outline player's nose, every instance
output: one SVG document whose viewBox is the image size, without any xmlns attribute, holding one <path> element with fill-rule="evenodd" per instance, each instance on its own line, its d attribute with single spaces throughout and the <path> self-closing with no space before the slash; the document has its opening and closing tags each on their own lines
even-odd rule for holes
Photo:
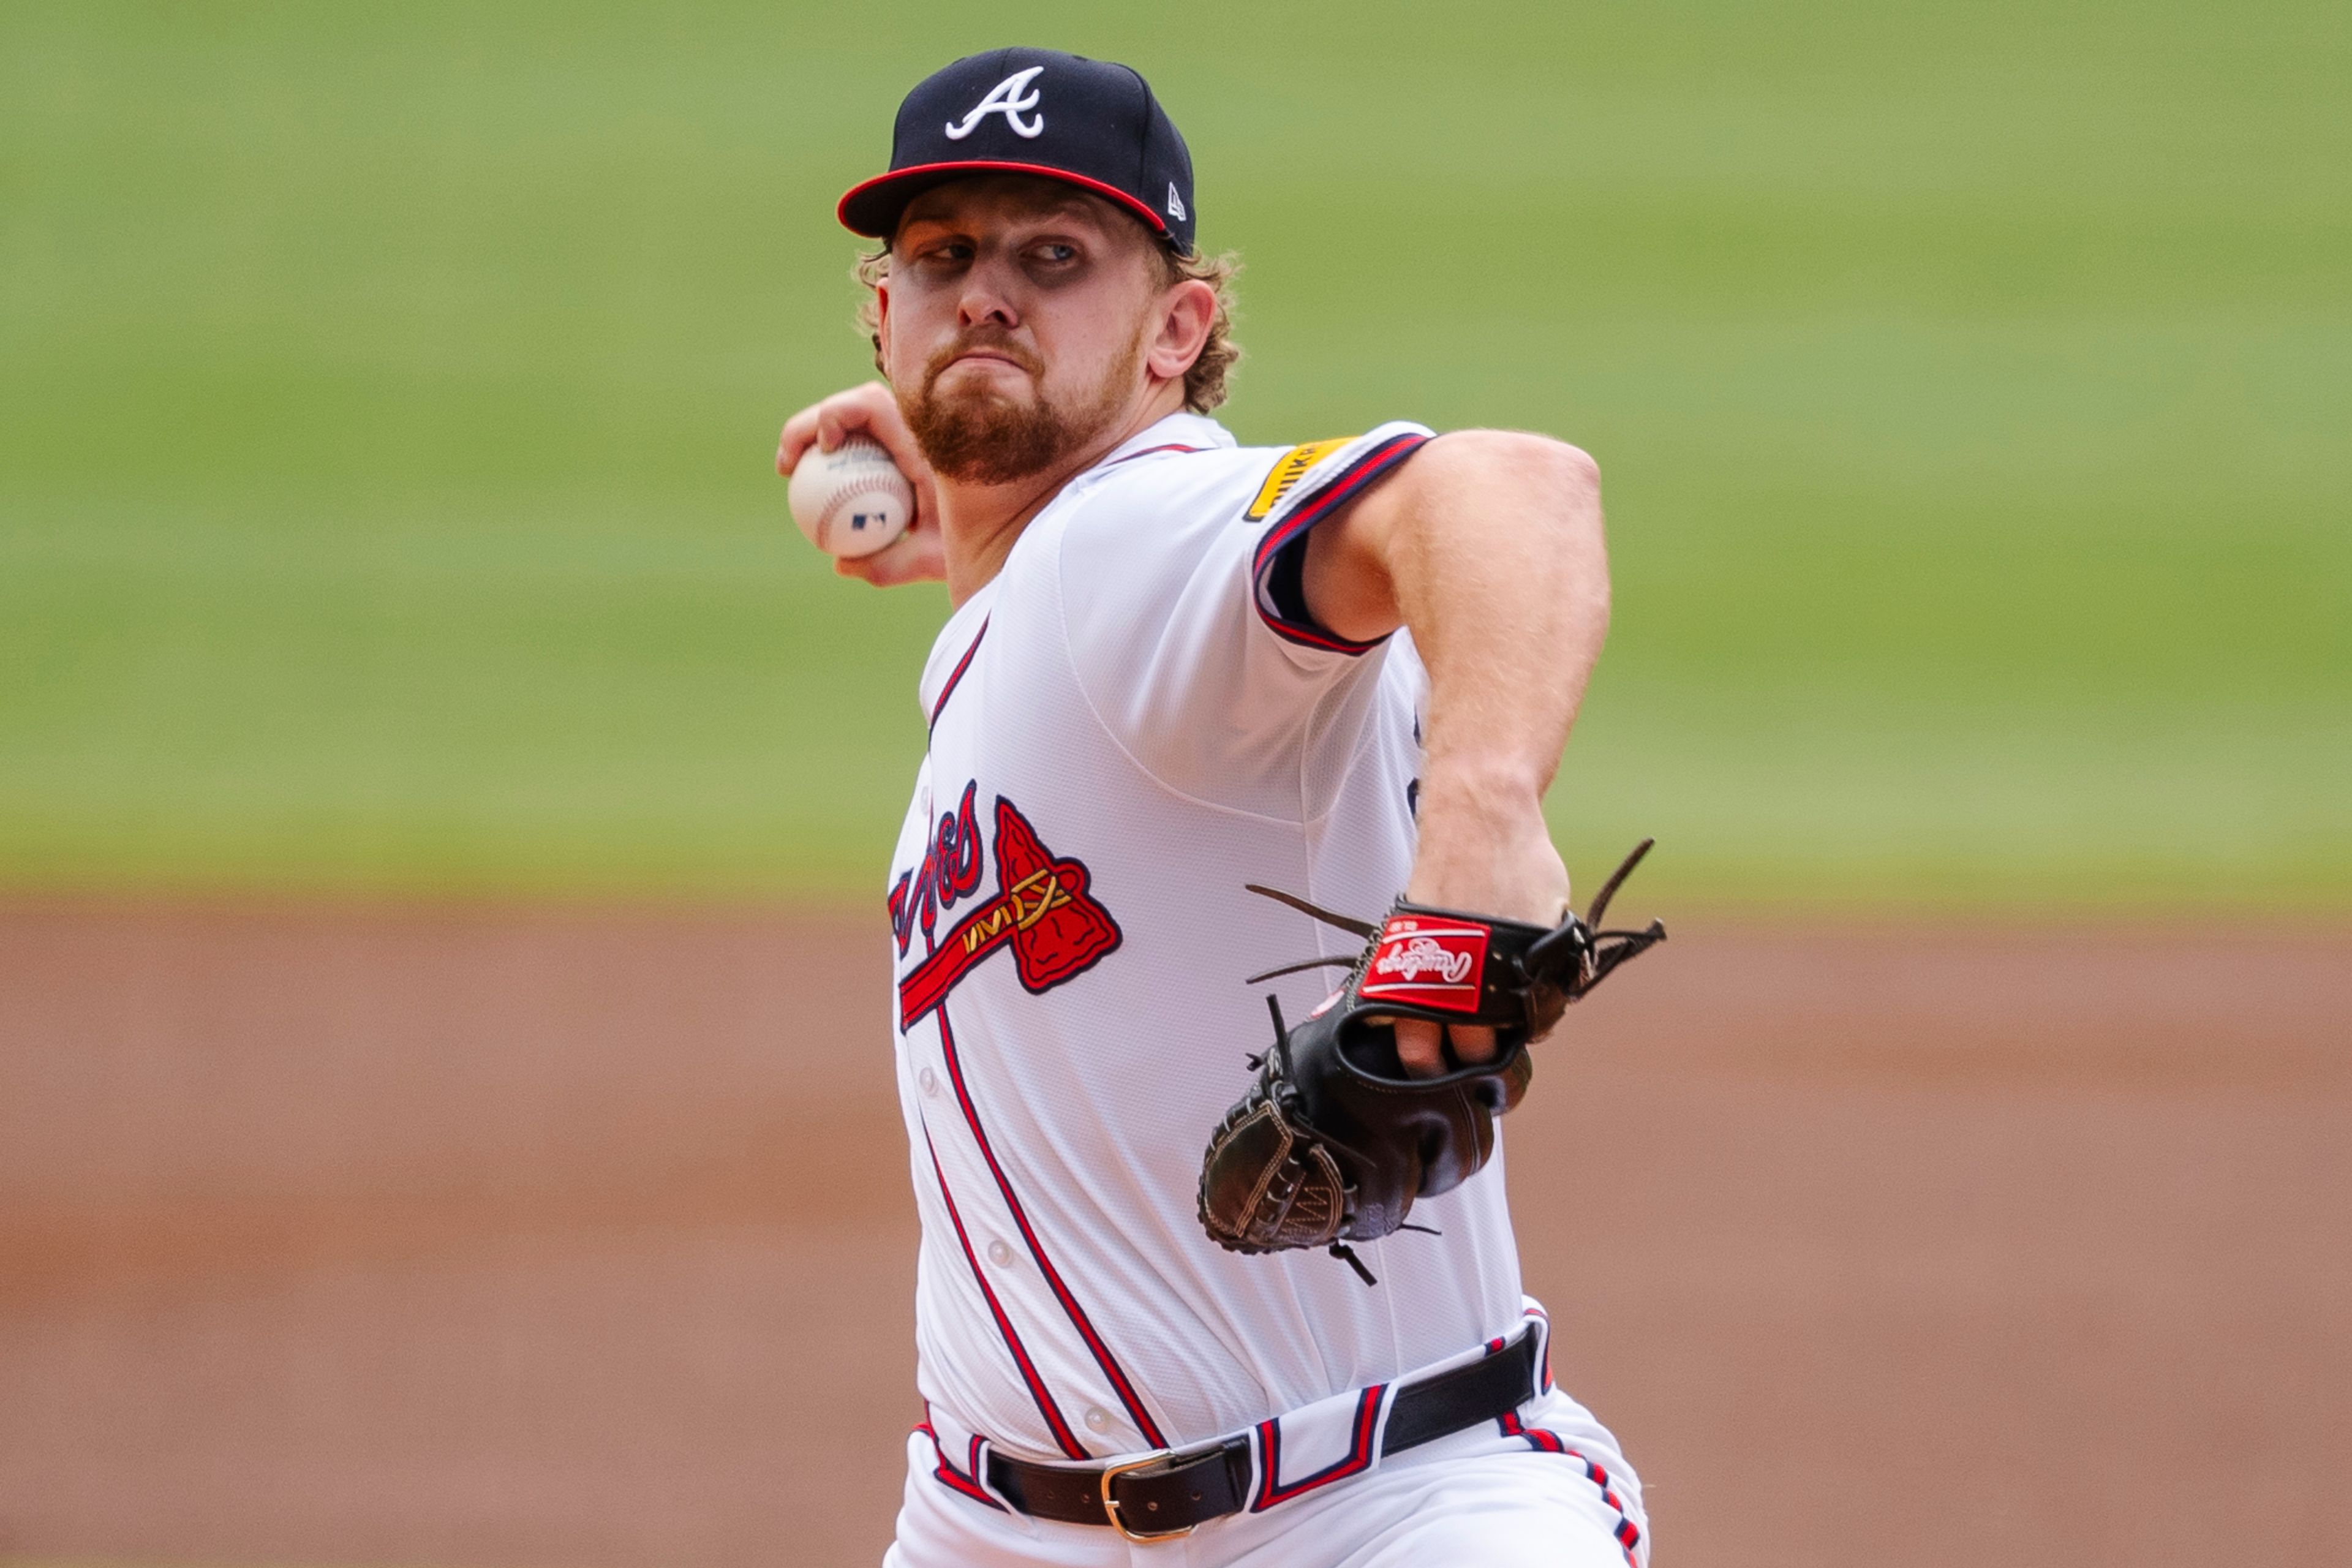
<svg viewBox="0 0 2352 1568">
<path fill-rule="evenodd" d="M 992 275 L 992 268 L 977 265 L 967 273 L 959 302 L 960 323 L 967 328 L 988 321 L 1009 329 L 1018 325 L 1021 316 L 1003 280 Z"/>
</svg>

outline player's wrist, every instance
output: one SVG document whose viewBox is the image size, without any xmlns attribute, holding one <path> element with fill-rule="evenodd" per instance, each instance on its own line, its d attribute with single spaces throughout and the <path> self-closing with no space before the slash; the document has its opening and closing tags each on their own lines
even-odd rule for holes
<svg viewBox="0 0 2352 1568">
<path fill-rule="evenodd" d="M 1565 874 L 1542 813 L 1540 791 L 1526 774 L 1473 770 L 1424 777 L 1419 802 L 1419 844 L 1406 895 L 1415 901 L 1437 907 L 1486 912 L 1545 924 L 1556 918 L 1567 892 Z"/>
<path fill-rule="evenodd" d="M 1541 820 L 1541 800 L 1548 781 L 1533 765 L 1506 758 L 1431 758 L 1423 763 L 1418 796 L 1425 831 L 1429 817 L 1435 813 L 1471 821 L 1519 825 Z"/>
</svg>

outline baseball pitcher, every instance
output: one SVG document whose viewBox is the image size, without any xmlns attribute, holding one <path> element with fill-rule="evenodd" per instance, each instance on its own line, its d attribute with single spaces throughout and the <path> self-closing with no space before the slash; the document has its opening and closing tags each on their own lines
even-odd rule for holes
<svg viewBox="0 0 2352 1568">
<path fill-rule="evenodd" d="M 1394 424 L 1284 449 L 1242 447 L 1213 417 L 1232 365 L 1227 262 L 1202 254 L 1189 151 L 1143 79 L 1129 68 L 1034 48 L 963 58 L 916 86 L 898 110 L 888 170 L 847 192 L 838 216 L 877 245 L 863 268 L 880 381 L 830 396 L 782 427 L 782 472 L 878 442 L 913 492 L 911 526 L 839 565 L 877 585 L 944 578 L 953 605 L 919 681 L 929 739 L 889 872 L 897 1066 L 921 1223 L 917 1373 L 924 1402 L 888 1567 L 1647 1565 L 1641 1486 L 1607 1430 L 1550 1380 L 1544 1312 L 1522 1295 L 1496 1120 L 1528 1090 L 1536 1044 L 1578 996 L 1664 931 L 1603 929 L 1609 887 L 1580 920 L 1539 807 L 1604 637 L 1610 600 L 1596 468 L 1583 452 L 1541 436 Z"/>
</svg>

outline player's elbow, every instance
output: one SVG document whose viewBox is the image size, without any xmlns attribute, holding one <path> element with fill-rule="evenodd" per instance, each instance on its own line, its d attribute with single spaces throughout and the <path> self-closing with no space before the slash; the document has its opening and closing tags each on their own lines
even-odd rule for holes
<svg viewBox="0 0 2352 1568">
<path fill-rule="evenodd" d="M 1547 440 L 1545 444 L 1553 462 L 1561 468 L 1564 485 L 1597 501 L 1601 489 L 1601 472 L 1597 460 L 1584 449 L 1564 442 Z"/>
<path fill-rule="evenodd" d="M 1534 433 L 1489 429 L 1474 429 L 1449 433 L 1431 442 L 1432 455 L 1444 453 L 1447 466 L 1490 481 L 1498 479 L 1520 489 L 1556 499 L 1568 510 L 1596 511 L 1601 479 L 1598 464 L 1589 453 L 1569 443 Z"/>
<path fill-rule="evenodd" d="M 1512 442 L 1517 459 L 1529 472 L 1538 476 L 1544 489 L 1571 505 L 1579 513 L 1596 514 L 1601 488 L 1601 474 L 1597 461 L 1580 447 L 1548 437 L 1502 432 Z"/>
<path fill-rule="evenodd" d="M 1598 463 L 1581 448 L 1549 437 L 1523 432 L 1478 431 L 1460 433 L 1471 438 L 1461 454 L 1476 468 L 1501 479 L 1525 559 L 1549 558 L 1569 575 L 1557 586 L 1580 600 L 1592 625 L 1606 626 L 1610 593 Z"/>
<path fill-rule="evenodd" d="M 1598 464 L 1582 449 L 1543 435 L 1501 430 L 1466 430 L 1436 437 L 1402 471 L 1417 502 L 1412 511 L 1427 519 L 1431 536 L 1458 542 L 1475 535 L 1486 552 L 1534 567 L 1539 563 L 1557 569 L 1535 574 L 1555 592 L 1572 593 L 1605 614 L 1607 570 Z"/>
</svg>

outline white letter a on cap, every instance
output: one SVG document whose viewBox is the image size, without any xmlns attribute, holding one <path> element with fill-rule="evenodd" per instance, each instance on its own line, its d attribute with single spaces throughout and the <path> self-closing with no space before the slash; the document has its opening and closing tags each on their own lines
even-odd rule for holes
<svg viewBox="0 0 2352 1568">
<path fill-rule="evenodd" d="M 996 85 L 960 122 L 947 124 L 944 133 L 950 139 L 959 141 L 970 136 L 987 114 L 1001 112 L 1013 131 L 1025 139 L 1035 139 L 1044 130 L 1044 116 L 1039 112 L 1024 121 L 1022 112 L 1037 109 L 1042 100 L 1040 91 L 1022 92 L 1044 68 L 1031 67 L 1012 76 Z"/>
</svg>

